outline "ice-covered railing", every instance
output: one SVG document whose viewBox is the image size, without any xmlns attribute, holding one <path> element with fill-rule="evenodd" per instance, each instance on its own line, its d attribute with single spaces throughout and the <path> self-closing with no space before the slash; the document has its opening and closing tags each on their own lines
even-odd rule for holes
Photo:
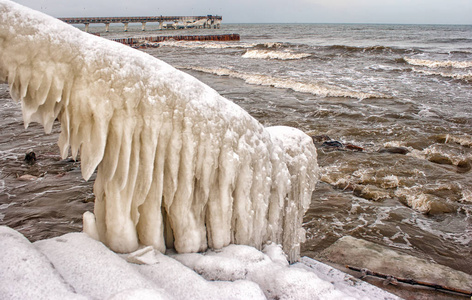
<svg viewBox="0 0 472 300">
<path fill-rule="evenodd" d="M 82 175 L 87 180 L 98 167 L 94 185 L 95 203 L 94 216 L 90 213 L 84 215 L 84 230 L 118 252 L 132 252 L 141 244 L 153 246 L 161 251 L 173 246 L 178 252 L 203 251 L 209 247 L 218 249 L 231 243 L 250 245 L 259 248 L 269 240 L 281 244 L 292 262 L 298 259 L 299 243 L 305 238 L 301 223 L 310 200 L 318 174 L 316 151 L 310 138 L 299 130 L 285 127 L 265 128 L 242 109 L 196 79 L 151 56 L 126 46 L 87 34 L 62 22 L 9 1 L 0 0 L 0 81 L 8 81 L 12 98 L 21 102 L 25 126 L 34 121 L 42 123 L 46 132 L 50 132 L 56 119 L 60 121 L 61 131 L 58 143 L 63 157 L 80 155 Z"/>
</svg>

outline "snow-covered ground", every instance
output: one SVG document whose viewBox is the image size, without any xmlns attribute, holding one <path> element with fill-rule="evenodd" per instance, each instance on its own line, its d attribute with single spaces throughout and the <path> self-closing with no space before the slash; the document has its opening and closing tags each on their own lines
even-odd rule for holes
<svg viewBox="0 0 472 300">
<path fill-rule="evenodd" d="M 252 247 L 241 245 L 231 245 L 217 251 L 208 251 L 204 253 L 180 254 L 163 254 L 148 246 L 130 254 L 116 254 L 101 243 L 83 233 L 71 233 L 58 237 L 31 243 L 20 233 L 4 225 L 0 230 L 0 299 L 180 299 L 375 299 L 399 299 L 393 295 L 314 260 L 304 257 L 300 263 L 289 265 L 280 247 L 274 244 L 266 246 L 262 252 Z"/>
</svg>

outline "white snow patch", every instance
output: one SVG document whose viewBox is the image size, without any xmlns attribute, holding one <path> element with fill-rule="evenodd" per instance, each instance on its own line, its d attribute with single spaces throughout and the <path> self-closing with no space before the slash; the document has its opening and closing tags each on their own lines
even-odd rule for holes
<svg viewBox="0 0 472 300">
<path fill-rule="evenodd" d="M 61 275 L 74 289 L 79 294 L 96 299 L 107 299 L 124 291 L 141 290 L 151 289 L 165 296 L 165 292 L 154 285 L 152 281 L 148 280 L 138 272 L 129 264 L 102 244 L 83 233 L 70 233 L 59 237 L 35 242 L 33 245 L 47 257 Z"/>
<path fill-rule="evenodd" d="M 268 299 L 397 299 L 396 297 L 366 283 L 352 283 L 350 276 L 304 257 L 301 264 L 288 265 L 278 245 L 268 245 L 265 250 L 270 256 L 252 247 L 243 245 L 231 245 L 218 250 L 201 253 L 165 255 L 151 247 L 144 247 L 131 254 L 117 254 L 84 233 L 70 233 L 59 237 L 39 241 L 32 244 L 21 234 L 7 227 L 0 226 L 0 294 L 2 299 L 111 299 L 115 300 L 128 299 Z"/>
<path fill-rule="evenodd" d="M 331 283 L 321 280 L 316 274 L 297 268 L 289 267 L 287 261 L 283 264 L 273 261 L 266 255 L 254 248 L 242 245 L 230 245 L 219 251 L 208 251 L 203 254 L 196 253 L 175 255 L 174 258 L 201 275 L 208 280 L 222 280 L 227 281 L 236 279 L 253 281 L 259 285 L 268 299 L 355 299 L 335 289 Z"/>
<path fill-rule="evenodd" d="M 8 227 L 0 226 L 0 294 L 2 299 L 86 299 L 86 298 L 75 294 L 73 289 L 61 276 L 46 257 L 41 253 L 20 233 Z"/>
</svg>

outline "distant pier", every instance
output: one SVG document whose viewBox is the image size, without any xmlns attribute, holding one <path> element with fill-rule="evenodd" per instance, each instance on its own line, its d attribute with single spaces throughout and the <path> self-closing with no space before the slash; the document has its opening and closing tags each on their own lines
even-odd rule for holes
<svg viewBox="0 0 472 300">
<path fill-rule="evenodd" d="M 171 28 L 174 29 L 197 28 L 220 28 L 222 19 L 222 16 L 206 15 L 208 16 L 161 16 L 139 17 L 86 17 L 64 18 L 60 18 L 58 19 L 69 24 L 85 24 L 85 31 L 88 32 L 90 24 L 105 24 L 107 33 L 109 30 L 109 25 L 112 23 L 120 23 L 124 24 L 124 32 L 128 31 L 128 27 L 129 23 L 142 23 L 142 31 L 146 31 L 146 24 L 152 22 L 159 23 L 159 29 Z"/>
</svg>

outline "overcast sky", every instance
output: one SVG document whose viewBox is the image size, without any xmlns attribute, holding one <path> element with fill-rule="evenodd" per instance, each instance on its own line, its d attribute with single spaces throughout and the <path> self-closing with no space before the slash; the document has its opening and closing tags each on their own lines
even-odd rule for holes
<svg viewBox="0 0 472 300">
<path fill-rule="evenodd" d="M 368 23 L 441 24 L 472 24 L 472 0 L 230 0 L 129 0 L 125 1 L 103 0 L 14 0 L 16 2 L 56 17 L 103 16 L 141 16 L 164 15 L 223 15 L 223 23 Z"/>
</svg>

